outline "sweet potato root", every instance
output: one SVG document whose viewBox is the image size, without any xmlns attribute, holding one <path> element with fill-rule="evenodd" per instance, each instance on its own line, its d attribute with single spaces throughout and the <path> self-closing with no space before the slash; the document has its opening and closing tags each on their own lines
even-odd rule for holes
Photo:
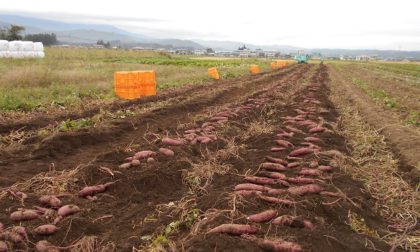
<svg viewBox="0 0 420 252">
<path fill-rule="evenodd" d="M 269 203 L 278 204 L 287 205 L 285 206 L 290 206 L 294 204 L 296 203 L 292 201 L 287 199 L 283 199 L 275 197 L 267 196 L 263 195 L 259 195 L 259 198 Z"/>
<path fill-rule="evenodd" d="M 300 162 L 292 162 L 287 164 L 287 168 L 294 168 L 300 166 Z"/>
<path fill-rule="evenodd" d="M 157 155 L 156 154 L 156 152 L 149 150 L 143 150 L 145 151 L 140 151 L 134 154 L 133 159 L 143 159 L 153 156 Z"/>
<path fill-rule="evenodd" d="M 303 196 L 303 195 L 311 193 L 311 194 L 315 194 L 319 193 L 324 190 L 322 187 L 316 184 L 309 184 L 307 185 L 291 187 L 288 188 L 288 192 L 294 195 L 296 195 Z"/>
<path fill-rule="evenodd" d="M 80 210 L 81 209 L 77 206 L 72 204 L 68 205 L 65 205 L 58 209 L 58 215 L 62 217 L 68 216 L 79 212 Z"/>
<path fill-rule="evenodd" d="M 291 157 L 294 157 L 310 154 L 314 152 L 315 151 L 311 148 L 310 148 L 302 147 L 304 148 L 300 148 L 296 149 L 289 153 L 290 158 Z"/>
<path fill-rule="evenodd" d="M 312 169 L 304 168 L 302 170 L 298 172 L 299 175 L 314 176 L 320 176 L 321 174 L 322 173 L 318 170 L 316 169 Z"/>
<path fill-rule="evenodd" d="M 249 226 L 251 225 L 231 224 L 223 224 L 221 225 L 216 227 L 208 231 L 207 233 L 224 233 L 232 235 L 252 234 L 253 234 L 257 233 L 259 229 L 257 227 Z"/>
<path fill-rule="evenodd" d="M 325 131 L 325 128 L 324 128 L 320 126 L 317 126 L 312 128 L 308 131 L 311 133 L 320 133 Z"/>
<path fill-rule="evenodd" d="M 285 168 L 282 164 L 267 162 L 263 162 L 261 166 L 263 169 L 277 171 L 283 171 L 287 170 L 286 167 Z"/>
<path fill-rule="evenodd" d="M 10 219 L 14 221 L 24 221 L 36 219 L 40 217 L 40 215 L 37 211 L 28 209 L 23 209 L 11 213 L 10 215 Z"/>
<path fill-rule="evenodd" d="M 54 195 L 44 195 L 39 198 L 39 201 L 43 204 L 53 208 L 57 208 L 62 206 L 62 203 L 60 199 Z"/>
<path fill-rule="evenodd" d="M 258 185 L 251 183 L 245 183 L 243 184 L 239 184 L 235 186 L 234 190 L 237 191 L 241 190 L 258 191 L 264 191 L 265 189 L 265 187 L 260 185 Z"/>
<path fill-rule="evenodd" d="M 308 142 L 321 142 L 322 140 L 320 138 L 316 137 L 305 137 L 304 140 Z"/>
<path fill-rule="evenodd" d="M 258 175 L 259 175 L 270 178 L 277 179 L 285 180 L 286 179 L 286 175 L 282 174 L 284 173 L 274 172 L 260 171 Z"/>
<path fill-rule="evenodd" d="M 274 219 L 271 223 L 275 225 L 281 225 L 290 226 L 293 221 L 293 217 L 289 215 L 284 215 L 280 216 Z"/>
<path fill-rule="evenodd" d="M 276 142 L 275 140 L 276 144 L 282 147 L 288 148 L 289 147 L 293 147 L 293 144 L 285 140 L 276 140 Z"/>
<path fill-rule="evenodd" d="M 181 140 L 174 139 L 168 138 L 163 138 L 162 140 L 162 144 L 175 146 L 179 146 L 184 144 L 185 143 Z"/>
<path fill-rule="evenodd" d="M 287 148 L 281 147 L 273 147 L 269 150 L 271 150 L 271 152 L 279 152 L 284 150 Z"/>
<path fill-rule="evenodd" d="M 261 194 L 261 191 L 247 190 L 238 190 L 234 192 L 235 194 L 243 196 L 248 196 L 257 194 Z"/>
<path fill-rule="evenodd" d="M 299 244 L 291 242 L 283 241 L 274 241 L 266 239 L 261 239 L 256 237 L 252 237 L 248 235 L 242 235 L 241 237 L 257 243 L 260 248 L 266 251 L 275 252 L 299 252 L 303 251 L 302 247 Z"/>
<path fill-rule="evenodd" d="M 263 211 L 263 212 L 248 216 L 247 219 L 247 220 L 258 223 L 267 222 L 271 220 L 276 217 L 278 213 L 277 210 L 271 209 L 269 210 Z"/>
<path fill-rule="evenodd" d="M 165 148 L 159 148 L 159 152 L 164 155 L 167 156 L 174 156 L 175 154 L 171 149 Z"/>
<path fill-rule="evenodd" d="M 334 168 L 332 166 L 328 166 L 322 165 L 318 167 L 319 170 L 327 172 L 333 171 Z"/>
<path fill-rule="evenodd" d="M 287 161 L 284 160 L 280 158 L 270 157 L 272 156 L 266 156 L 266 159 L 271 162 L 280 164 L 285 165 L 289 164 L 287 162 Z"/>
<path fill-rule="evenodd" d="M 301 130 L 290 126 L 286 126 L 287 129 L 295 133 L 304 134 L 306 134 Z"/>
<path fill-rule="evenodd" d="M 55 225 L 51 224 L 47 224 L 39 226 L 38 227 L 34 229 L 34 231 L 36 234 L 43 235 L 51 235 L 57 232 L 58 228 Z"/>
<path fill-rule="evenodd" d="M 45 240 L 41 240 L 36 243 L 35 248 L 37 252 L 59 252 L 60 249 L 57 247 L 53 245 L 49 242 Z"/>
<path fill-rule="evenodd" d="M 116 182 L 108 182 L 108 183 L 92 186 L 88 186 L 84 187 L 81 191 L 79 191 L 78 195 L 82 197 L 91 196 L 95 194 L 104 192 L 109 186 L 115 183 Z"/>
<path fill-rule="evenodd" d="M 315 183 L 315 179 L 302 177 L 297 177 L 295 178 L 288 178 L 287 181 L 291 183 L 298 184 L 311 184 Z"/>
</svg>

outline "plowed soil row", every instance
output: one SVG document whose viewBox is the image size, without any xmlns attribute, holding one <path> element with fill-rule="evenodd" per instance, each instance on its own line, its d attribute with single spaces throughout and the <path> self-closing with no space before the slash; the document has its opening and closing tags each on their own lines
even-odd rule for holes
<svg viewBox="0 0 420 252">
<path fill-rule="evenodd" d="M 283 246 L 291 251 L 367 251 L 376 250 L 389 251 L 390 246 L 377 238 L 386 233 L 386 223 L 372 210 L 374 203 L 372 198 L 361 191 L 362 185 L 339 170 L 337 159 L 348 152 L 345 139 L 334 132 L 339 116 L 328 98 L 328 74 L 326 66 L 299 65 L 286 72 L 263 76 L 252 82 L 235 83 L 214 87 L 210 85 L 199 94 L 180 96 L 177 103 L 127 120 L 115 121 L 98 128 L 77 132 L 60 134 L 36 144 L 34 150 L 18 151 L 4 159 L 0 167 L 2 174 L 7 174 L 9 178 L 2 178 L 1 185 L 8 186 L 11 192 L 2 191 L 0 221 L 11 231 L 14 224 L 28 228 L 30 242 L 8 244 L 15 249 L 33 248 L 33 243 L 45 239 L 56 245 L 65 246 L 72 245 L 75 251 L 81 251 L 89 245 L 97 251 L 140 251 L 164 249 L 178 251 L 275 251 L 271 245 Z M 38 196 L 60 193 L 63 204 L 76 204 L 81 211 L 64 218 L 57 224 L 59 230 L 51 236 L 36 235 L 33 231 L 38 225 L 50 223 L 55 219 L 57 212 L 30 221 L 12 222 L 8 215 L 19 208 L 32 209 L 39 204 Z M 250 176 L 268 179 L 273 175 L 285 177 L 272 184 L 266 184 L 254 190 L 238 190 L 238 185 L 250 182 Z M 93 198 L 78 197 L 76 193 L 86 185 L 102 184 L 115 181 L 105 192 L 95 194 Z M 117 168 L 137 151 L 154 150 L 153 160 L 140 159 L 140 165 L 127 168 Z M 208 231 L 222 224 L 236 224 L 249 225 L 257 232 L 221 233 Z M 287 220 L 278 225 L 273 223 L 274 216 L 259 224 L 246 217 L 266 210 L 272 210 Z M 299 194 L 303 184 L 295 183 L 294 178 L 313 179 L 309 182 L 319 190 Z M 285 161 L 282 166 L 266 165 L 268 155 Z M 164 137 L 183 140 L 183 144 L 175 146 L 165 144 Z M 361 223 L 374 232 L 368 235 L 355 232 Z M 173 149 L 175 156 L 164 156 L 157 151 L 162 147 Z M 11 194 L 21 190 L 28 195 L 23 207 L 20 198 Z M 304 147 L 308 148 L 306 154 L 293 157 L 292 151 Z M 83 237 L 90 237 L 96 243 L 88 242 Z M 274 172 L 269 166 L 281 169 Z M 269 201 L 282 200 L 279 204 Z M 318 137 L 319 141 L 306 137 Z"/>
</svg>

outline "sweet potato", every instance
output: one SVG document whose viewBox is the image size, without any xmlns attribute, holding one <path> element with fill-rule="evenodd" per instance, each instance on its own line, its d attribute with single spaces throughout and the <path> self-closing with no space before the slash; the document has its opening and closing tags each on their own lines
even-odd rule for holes
<svg viewBox="0 0 420 252">
<path fill-rule="evenodd" d="M 224 233 L 234 235 L 250 234 L 254 234 L 258 232 L 259 228 L 248 225 L 234 224 L 223 224 L 221 225 L 216 227 L 208 231 L 207 233 Z"/>
<path fill-rule="evenodd" d="M 201 143 L 205 143 L 204 144 L 211 142 L 213 140 L 209 137 L 205 136 L 199 136 L 198 138 L 197 136 L 197 141 Z"/>
<path fill-rule="evenodd" d="M 333 171 L 334 168 L 332 166 L 328 166 L 322 165 L 318 167 L 319 170 L 328 172 Z"/>
<path fill-rule="evenodd" d="M 0 252 L 5 252 L 9 251 L 8 247 L 6 242 L 2 241 L 0 241 Z"/>
<path fill-rule="evenodd" d="M 41 240 L 36 243 L 35 248 L 37 252 L 59 252 L 59 248 L 55 246 L 54 246 L 49 242 L 45 240 Z"/>
<path fill-rule="evenodd" d="M 287 178 L 288 182 L 296 184 L 311 184 L 315 183 L 315 180 L 311 178 L 299 177 L 295 177 L 297 178 Z"/>
<path fill-rule="evenodd" d="M 164 148 L 159 148 L 159 152 L 164 155 L 167 156 L 173 156 L 175 155 L 174 151 L 170 150 L 172 149 Z"/>
<path fill-rule="evenodd" d="M 44 225 L 38 226 L 38 227 L 34 229 L 34 232 L 39 235 L 51 235 L 57 232 L 58 228 L 55 225 L 51 224 L 46 224 Z"/>
<path fill-rule="evenodd" d="M 234 189 L 235 191 L 242 190 L 260 191 L 264 191 L 265 189 L 265 187 L 263 186 L 250 183 L 243 183 L 245 184 L 240 184 L 236 185 Z"/>
<path fill-rule="evenodd" d="M 124 163 L 120 165 L 119 166 L 120 169 L 127 169 L 131 167 L 131 162 L 133 161 L 125 163 Z"/>
<path fill-rule="evenodd" d="M 19 243 L 24 242 L 24 237 L 18 233 L 13 231 L 5 231 L 1 233 L 0 234 L 0 239 L 8 241 L 11 241 L 13 243 Z"/>
<path fill-rule="evenodd" d="M 302 170 L 298 172 L 299 175 L 314 176 L 320 176 L 321 174 L 321 172 L 320 171 L 315 169 L 311 169 L 303 168 Z"/>
<path fill-rule="evenodd" d="M 302 148 L 300 148 L 296 149 L 289 153 L 290 158 L 291 157 L 295 157 L 309 154 L 314 152 L 313 149 L 304 147 Z"/>
<path fill-rule="evenodd" d="M 325 131 L 325 128 L 324 128 L 320 126 L 317 126 L 312 128 L 308 131 L 311 133 L 320 133 Z"/>
<path fill-rule="evenodd" d="M 316 184 L 310 184 L 306 185 L 293 187 L 290 187 L 288 188 L 288 192 L 294 195 L 298 195 L 302 196 L 309 193 L 315 194 L 319 193 L 324 190 L 322 187 Z"/>
<path fill-rule="evenodd" d="M 299 252 L 303 251 L 302 247 L 298 244 L 292 242 L 282 241 L 273 241 L 271 240 L 258 238 L 254 236 L 244 235 L 241 236 L 241 237 L 254 242 L 262 249 L 265 251 L 276 252 Z"/>
<path fill-rule="evenodd" d="M 130 167 L 133 166 L 134 167 L 142 165 L 141 164 L 139 160 L 135 159 L 133 159 L 130 163 Z"/>
<path fill-rule="evenodd" d="M 301 160 L 304 158 L 299 157 L 295 157 L 287 156 L 286 159 L 290 161 L 294 161 Z"/>
<path fill-rule="evenodd" d="M 116 182 L 108 182 L 108 183 L 92 186 L 87 186 L 83 188 L 83 189 L 79 191 L 78 195 L 82 197 L 91 196 L 95 194 L 104 192 L 108 187 L 115 183 Z"/>
<path fill-rule="evenodd" d="M 62 203 L 60 199 L 54 195 L 44 195 L 39 198 L 39 200 L 42 204 L 47 205 L 53 208 L 57 208 L 62 206 Z"/>
<path fill-rule="evenodd" d="M 147 158 L 147 162 L 146 160 L 147 163 L 151 163 L 155 162 L 155 159 L 151 157 Z"/>
<path fill-rule="evenodd" d="M 4 224 L 0 222 L 0 233 L 5 229 L 5 225 Z"/>
<path fill-rule="evenodd" d="M 279 152 L 284 150 L 287 148 L 281 147 L 274 147 L 270 149 L 272 153 L 273 152 Z"/>
<path fill-rule="evenodd" d="M 184 144 L 185 143 L 181 140 L 174 139 L 168 138 L 163 138 L 162 140 L 162 144 L 175 146 L 179 146 Z"/>
<path fill-rule="evenodd" d="M 305 137 L 304 140 L 310 142 L 321 142 L 322 140 L 320 138 L 316 137 Z"/>
<path fill-rule="evenodd" d="M 267 188 L 266 191 L 267 194 L 272 195 L 280 195 L 286 193 L 286 190 L 282 189 Z"/>
<path fill-rule="evenodd" d="M 77 206 L 72 204 L 68 205 L 65 205 L 58 209 L 58 215 L 62 217 L 68 216 L 79 212 L 80 210 L 81 209 Z"/>
<path fill-rule="evenodd" d="M 287 133 L 289 132 L 284 132 L 276 134 L 277 137 L 282 138 L 290 138 L 294 136 L 294 133 L 293 132 Z"/>
<path fill-rule="evenodd" d="M 275 158 L 270 156 L 266 156 L 266 159 L 271 162 L 278 163 L 283 165 L 287 165 L 288 163 L 284 160 L 280 158 Z"/>
<path fill-rule="evenodd" d="M 263 169 L 270 170 L 279 171 L 283 171 L 287 170 L 286 167 L 285 167 L 281 164 L 268 162 L 264 162 L 264 164 L 263 162 L 261 166 Z"/>
<path fill-rule="evenodd" d="M 301 130 L 290 126 L 286 126 L 287 129 L 295 133 L 304 134 L 306 134 Z"/>
<path fill-rule="evenodd" d="M 284 173 L 274 172 L 270 172 L 263 171 L 259 172 L 259 175 L 275 179 L 282 179 L 282 180 L 286 179 L 286 175 L 282 174 Z"/>
<path fill-rule="evenodd" d="M 271 220 L 276 217 L 278 213 L 277 210 L 271 209 L 252 215 L 248 216 L 247 219 L 247 220 L 258 223 L 266 222 Z"/>
<path fill-rule="evenodd" d="M 259 195 L 259 198 L 269 203 L 278 204 L 287 205 L 285 206 L 290 206 L 294 204 L 296 203 L 292 201 L 287 199 L 283 199 L 275 197 L 267 196 L 263 195 Z"/>
<path fill-rule="evenodd" d="M 11 213 L 10 215 L 10 219 L 14 221 L 24 221 L 36 219 L 40 217 L 39 213 L 37 211 L 33 210 L 26 209 L 22 209 Z"/>
<path fill-rule="evenodd" d="M 285 140 L 276 140 L 276 142 L 275 140 L 276 144 L 282 147 L 286 147 L 285 148 L 289 147 L 293 147 L 293 144 Z"/>
<path fill-rule="evenodd" d="M 29 239 L 27 229 L 24 227 L 20 226 L 16 226 L 12 228 L 12 230 L 15 234 L 16 233 L 20 235 L 27 240 Z"/>
<path fill-rule="evenodd" d="M 291 225 L 293 221 L 293 217 L 289 215 L 283 215 L 281 216 L 280 216 L 274 219 L 271 223 L 275 225 L 282 225 L 289 226 Z"/>
<path fill-rule="evenodd" d="M 288 188 L 289 184 L 285 181 L 280 179 L 275 179 L 262 177 L 254 176 L 246 176 L 245 179 L 247 181 L 253 183 L 267 185 L 280 185 L 287 186 Z"/>
<path fill-rule="evenodd" d="M 143 150 L 145 151 L 140 151 L 136 153 L 135 154 L 133 157 L 135 159 L 143 159 L 153 156 L 157 155 L 156 154 L 156 152 L 149 150 Z"/>
<path fill-rule="evenodd" d="M 287 166 L 287 168 L 294 168 L 300 166 L 300 162 L 291 162 L 293 163 L 288 163 Z"/>
<path fill-rule="evenodd" d="M 315 228 L 314 224 L 310 221 L 308 220 L 303 220 L 303 223 L 304 227 L 310 230 L 314 230 Z"/>
</svg>

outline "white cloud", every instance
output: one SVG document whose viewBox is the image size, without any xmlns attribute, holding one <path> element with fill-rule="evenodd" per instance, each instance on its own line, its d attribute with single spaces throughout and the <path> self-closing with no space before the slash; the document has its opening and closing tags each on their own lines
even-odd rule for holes
<svg viewBox="0 0 420 252">
<path fill-rule="evenodd" d="M 420 0 L 404 0 L 396 1 L 386 0 L 380 1 L 358 0 L 347 1 L 319 0 L 297 0 L 291 1 L 269 0 L 251 1 L 247 0 L 237 1 L 217 0 L 209 1 L 186 0 L 170 1 L 159 0 L 147 1 L 137 1 L 121 0 L 117 1 L 77 0 L 67 1 L 45 0 L 40 1 L 20 0 L 2 1 L 0 11 L 19 12 L 29 12 L 42 17 L 65 21 L 103 23 L 111 24 L 130 31 L 142 33 L 150 36 L 165 37 L 214 39 L 219 40 L 234 40 L 260 44 L 285 44 L 306 47 L 363 48 L 420 50 L 420 16 L 417 12 L 420 8 Z"/>
</svg>

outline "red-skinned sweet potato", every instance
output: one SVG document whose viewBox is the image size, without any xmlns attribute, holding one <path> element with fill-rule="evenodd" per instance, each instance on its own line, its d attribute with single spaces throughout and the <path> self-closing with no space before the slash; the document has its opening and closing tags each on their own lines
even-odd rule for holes
<svg viewBox="0 0 420 252">
<path fill-rule="evenodd" d="M 40 217 L 40 215 L 37 211 L 28 209 L 23 209 L 11 213 L 10 215 L 10 219 L 14 221 L 24 221 L 36 219 Z"/>
<path fill-rule="evenodd" d="M 314 169 L 303 168 L 302 170 L 298 172 L 299 175 L 312 176 L 320 176 L 321 174 L 322 173 L 318 170 Z"/>
<path fill-rule="evenodd" d="M 322 165 L 318 167 L 319 170 L 327 172 L 333 171 L 334 168 L 332 166 L 328 166 Z"/>
<path fill-rule="evenodd" d="M 170 150 L 172 149 L 164 148 L 159 148 L 159 152 L 164 155 L 167 156 L 173 156 L 175 155 L 174 151 Z"/>
<path fill-rule="evenodd" d="M 322 140 L 320 138 L 316 137 L 305 137 L 304 140 L 310 142 L 321 142 Z"/>
<path fill-rule="evenodd" d="M 39 201 L 43 204 L 49 206 L 53 208 L 57 208 L 62 206 L 62 203 L 60 199 L 54 195 L 44 195 L 39 198 Z"/>
<path fill-rule="evenodd" d="M 261 166 L 263 169 L 277 171 L 283 171 L 287 170 L 286 167 L 285 168 L 282 164 L 267 162 L 263 162 Z"/>
<path fill-rule="evenodd" d="M 299 177 L 295 177 L 297 178 L 287 178 L 288 182 L 296 184 L 311 184 L 315 183 L 315 180 L 311 178 Z"/>
<path fill-rule="evenodd" d="M 82 197 L 91 196 L 95 194 L 104 192 L 108 187 L 115 183 L 116 182 L 108 182 L 108 183 L 92 186 L 88 186 L 84 187 L 81 191 L 79 191 L 78 195 Z"/>
<path fill-rule="evenodd" d="M 134 154 L 133 159 L 143 159 L 153 156 L 157 155 L 156 154 L 156 152 L 149 150 L 142 150 L 144 151 L 140 151 Z"/>
<path fill-rule="evenodd" d="M 324 128 L 320 126 L 317 126 L 312 128 L 308 131 L 311 133 L 320 133 L 325 131 L 325 128 Z"/>
<path fill-rule="evenodd" d="M 274 142 L 278 143 L 276 144 L 282 147 L 288 148 L 289 147 L 293 147 L 293 144 L 285 140 L 277 140 Z"/>
<path fill-rule="evenodd" d="M 9 251 L 8 247 L 6 242 L 2 241 L 0 241 L 0 252 L 5 252 Z"/>
<path fill-rule="evenodd" d="M 163 138 L 162 140 L 162 144 L 175 146 L 179 146 L 184 144 L 185 143 L 181 140 L 168 138 Z"/>
<path fill-rule="evenodd" d="M 277 172 L 273 172 L 261 171 L 260 170 L 259 175 L 264 176 L 269 178 L 285 180 L 286 179 L 286 175 L 282 174 L 284 173 Z"/>
<path fill-rule="evenodd" d="M 38 227 L 34 229 L 34 232 L 39 235 L 51 235 L 57 232 L 58 230 L 58 229 L 55 225 L 51 224 L 47 224 L 39 226 Z"/>
<path fill-rule="evenodd" d="M 252 234 L 253 234 L 257 233 L 259 229 L 257 227 L 249 226 L 251 225 L 231 224 L 223 224 L 221 225 L 216 227 L 208 231 L 207 233 L 224 233 L 232 235 Z"/>
<path fill-rule="evenodd" d="M 296 203 L 292 201 L 287 199 L 283 199 L 275 197 L 267 196 L 263 195 L 259 195 L 259 198 L 269 203 L 278 204 L 287 205 L 285 206 L 290 206 L 294 204 Z"/>
<path fill-rule="evenodd" d="M 284 165 L 287 165 L 288 164 L 287 161 L 284 160 L 280 158 L 270 157 L 272 156 L 266 156 L 266 158 L 268 161 Z"/>
<path fill-rule="evenodd" d="M 291 157 L 294 157 L 310 154 L 314 152 L 314 150 L 310 148 L 302 147 L 304 148 L 300 148 L 296 149 L 289 153 L 290 158 Z"/>
<path fill-rule="evenodd" d="M 260 185 L 258 185 L 251 183 L 243 183 L 245 184 L 240 184 L 236 185 L 234 189 L 235 191 L 242 190 L 261 191 L 264 191 L 265 189 L 265 187 Z"/>
<path fill-rule="evenodd" d="M 284 150 L 287 148 L 281 147 L 273 147 L 269 150 L 271 150 L 271 152 L 279 152 Z"/>
<path fill-rule="evenodd" d="M 296 195 L 303 196 L 303 195 L 311 193 L 311 194 L 315 194 L 319 193 L 324 190 L 322 187 L 316 184 L 309 184 L 307 185 L 291 187 L 288 188 L 288 192 L 294 195 Z"/>
<path fill-rule="evenodd" d="M 294 168 L 300 166 L 300 162 L 292 162 L 287 164 L 287 168 Z"/>
<path fill-rule="evenodd" d="M 80 210 L 81 209 L 77 206 L 72 204 L 68 205 L 65 205 L 58 209 L 58 215 L 62 217 L 68 216 L 79 212 Z"/>
<path fill-rule="evenodd" d="M 258 223 L 267 222 L 271 220 L 276 217 L 278 213 L 277 210 L 271 209 L 252 215 L 248 216 L 247 219 L 247 220 Z"/>
</svg>

